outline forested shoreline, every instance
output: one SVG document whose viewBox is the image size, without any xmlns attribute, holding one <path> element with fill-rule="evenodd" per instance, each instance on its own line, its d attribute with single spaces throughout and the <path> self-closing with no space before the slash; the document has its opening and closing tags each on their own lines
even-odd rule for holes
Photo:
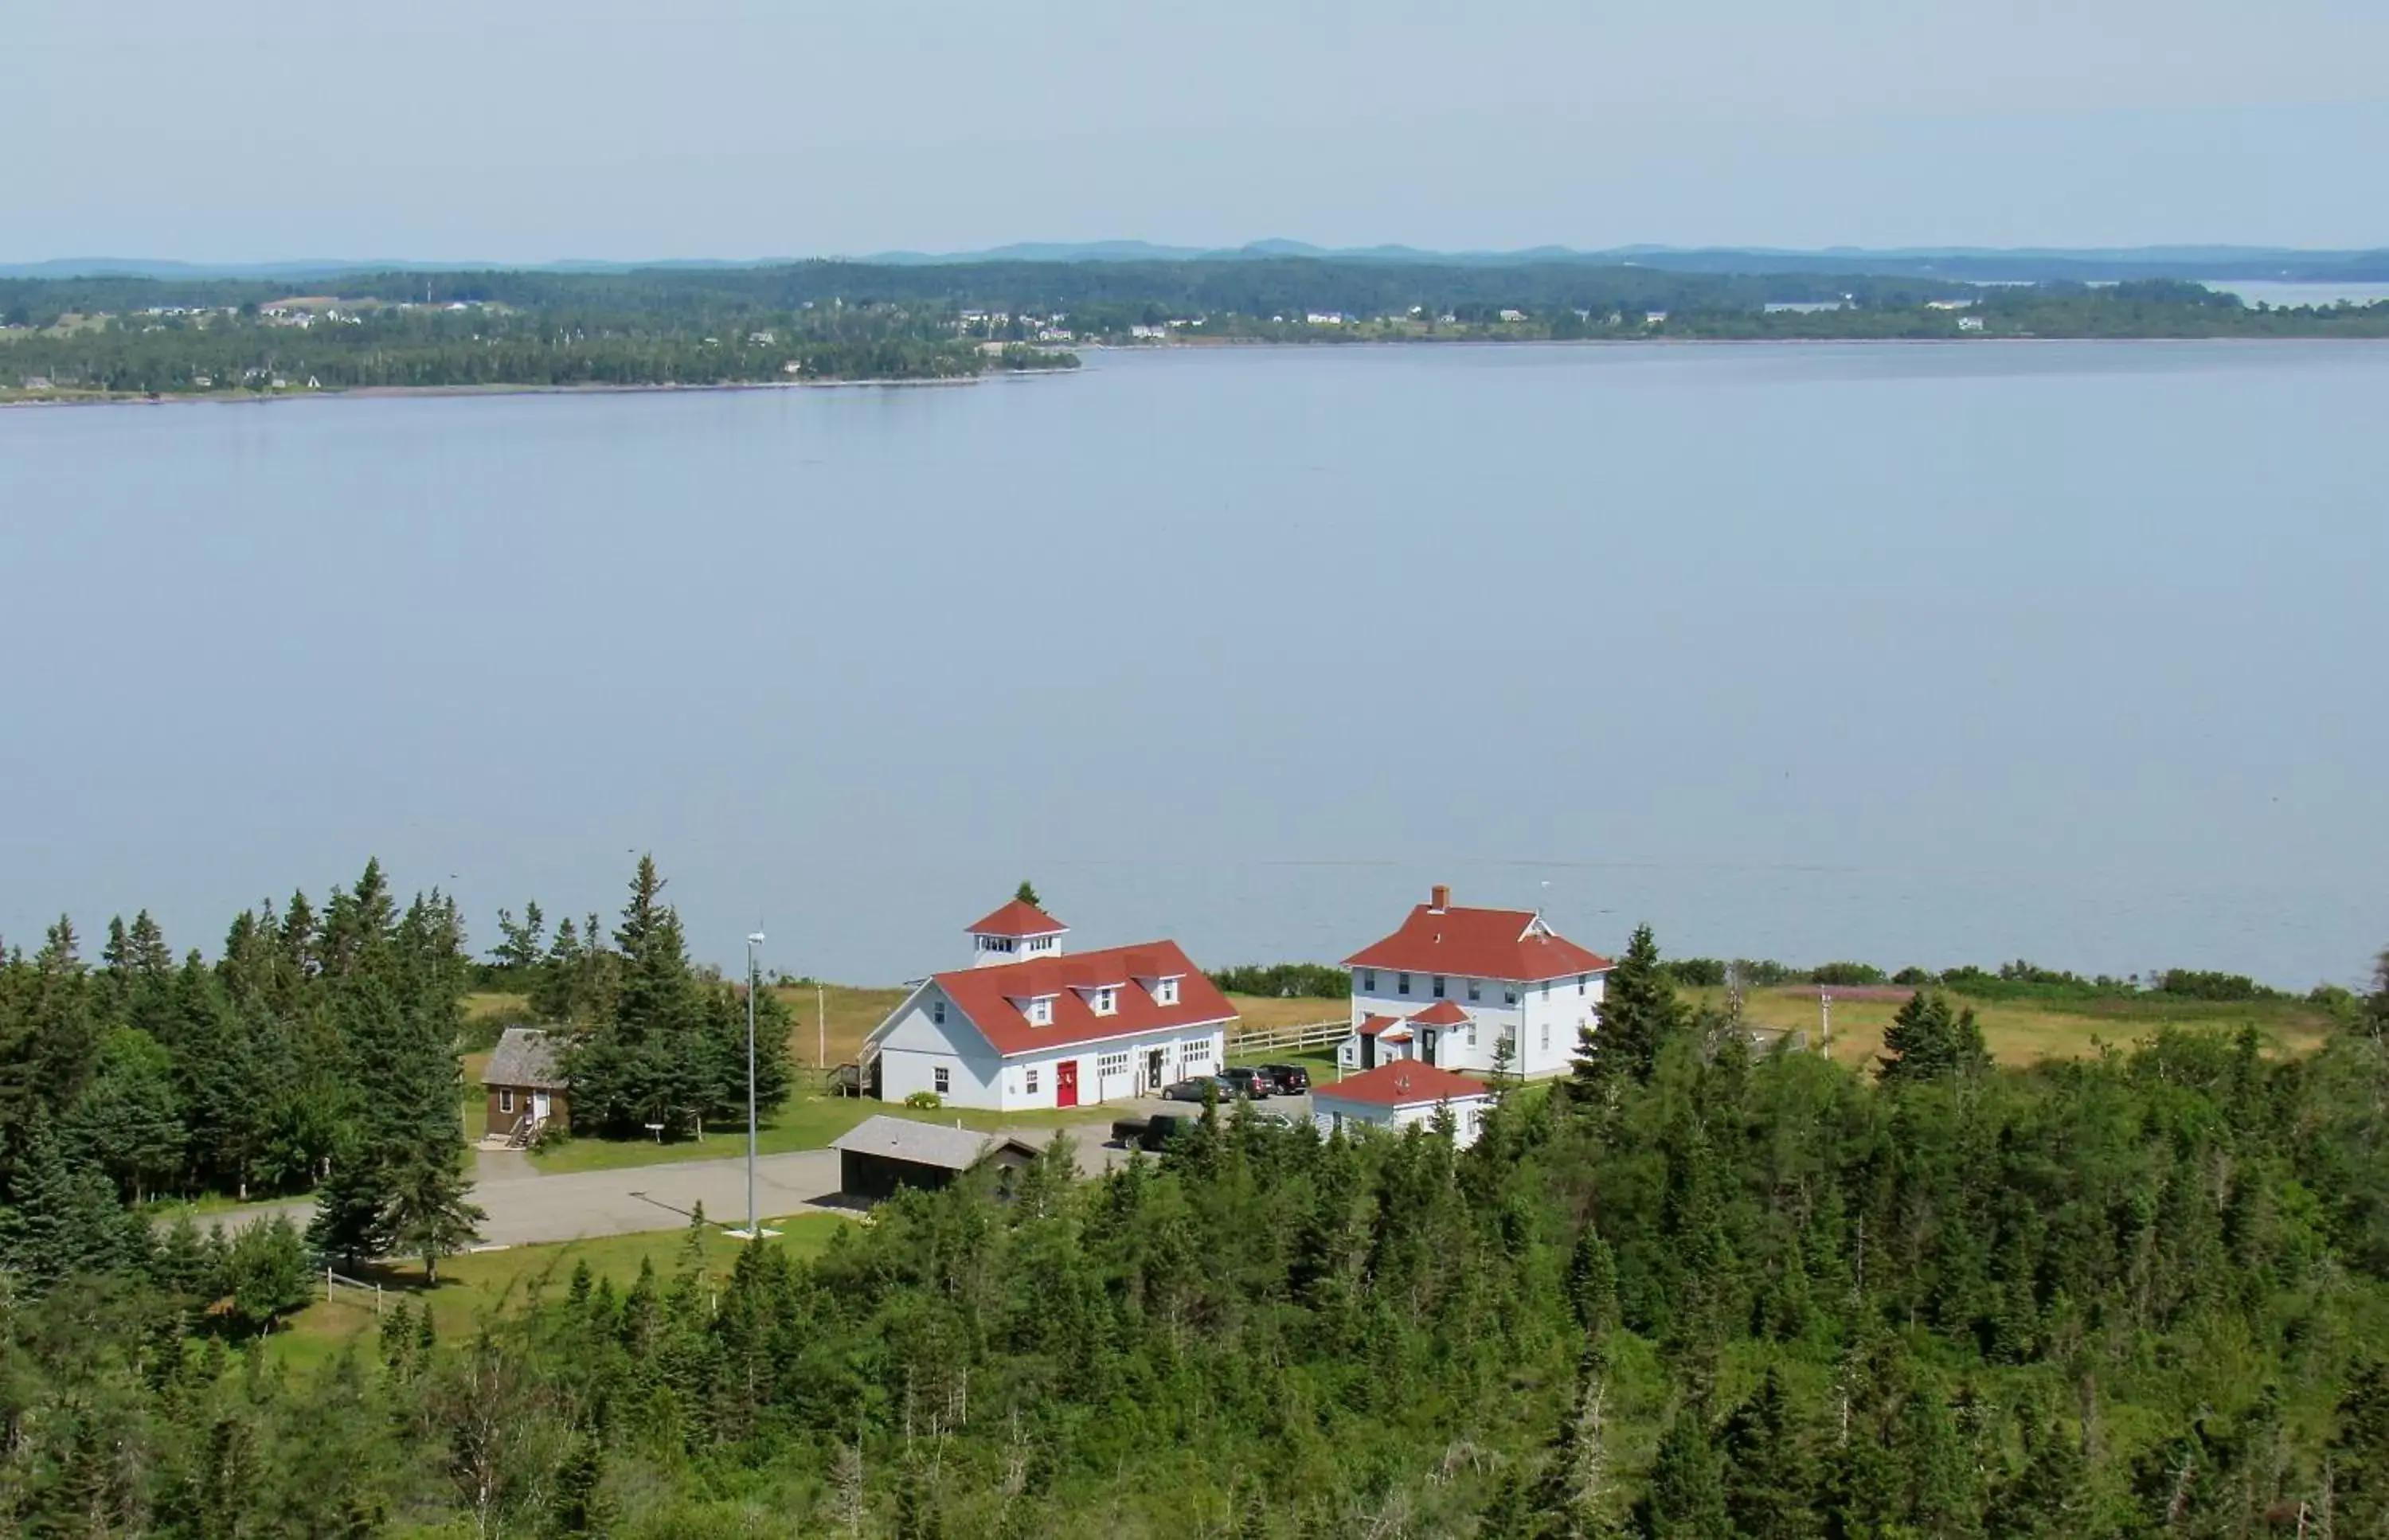
<svg viewBox="0 0 2389 1540">
<path fill-rule="evenodd" d="M 23 401 L 275 394 L 312 390 L 652 388 L 800 382 L 939 380 L 1076 366 L 1075 346 L 1664 339 L 1725 341 L 2280 337 L 2367 339 L 2389 337 L 2389 304 L 2273 309 L 2171 278 L 1977 286 L 1954 280 L 1825 272 L 1740 274 L 1569 262 L 1477 265 L 1258 258 L 1168 261 L 985 261 L 913 265 L 815 261 L 751 268 L 668 268 L 602 274 L 519 271 L 342 273 L 307 281 L 245 278 L 0 278 L 0 398 Z"/>
<path fill-rule="evenodd" d="M 622 1281 L 568 1268 L 451 1340 L 402 1307 L 318 1367 L 275 1368 L 275 1329 L 348 1215 L 393 1252 L 468 1215 L 405 1194 L 454 1170 L 458 1001 L 492 968 L 606 1049 L 625 1115 L 718 1096 L 731 986 L 688 961 L 658 874 L 645 861 L 613 925 L 505 916 L 490 962 L 469 961 L 453 902 L 434 891 L 400 908 L 377 865 L 346 889 L 241 915 L 218 962 L 172 959 L 149 923 L 112 926 L 96 968 L 82 968 L 69 931 L 0 968 L 0 1124 L 7 1161 L 0 1246 L 0 1531 L 45 1535 L 1022 1535 L 1870 1537 L 2380 1535 L 2389 1524 L 2389 967 L 2318 1052 L 2271 1052 L 2258 1032 L 2167 1030 L 2084 1061 L 1994 1068 L 1963 1001 L 1920 988 L 1864 1070 L 1787 1050 L 1756 1054 L 1725 1005 L 1689 1006 L 1646 931 L 1618 961 L 1603 1022 L 1563 1082 L 1507 1088 L 1481 1139 L 1462 1151 L 1440 1130 L 1351 1139 L 1220 1111 L 1164 1155 L 1081 1184 L 1058 1147 L 1000 1204 L 975 1187 L 900 1198 L 811 1257 L 760 1245 L 719 1276 L 696 1260 Z M 312 1254 L 287 1226 L 212 1243 L 185 1225 L 156 1232 L 124 1203 L 168 1171 L 135 1155 L 158 1063 L 209 1181 L 290 1179 L 331 1161 Z M 217 1096 L 194 1044 L 236 1042 L 318 1095 Z M 334 1114 L 312 1136 L 292 1121 L 309 1100 Z"/>
</svg>

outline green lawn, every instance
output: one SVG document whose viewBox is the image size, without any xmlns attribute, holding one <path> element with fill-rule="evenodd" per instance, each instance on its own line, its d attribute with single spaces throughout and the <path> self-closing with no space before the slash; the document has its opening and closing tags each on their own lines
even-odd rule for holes
<svg viewBox="0 0 2389 1540">
<path fill-rule="evenodd" d="M 809 1096 L 795 1099 L 758 1126 L 758 1153 L 770 1154 L 824 1148 L 870 1116 L 882 1114 L 977 1129 L 1052 1129 L 1085 1124 L 1109 1115 L 1102 1105 L 1058 1112 L 996 1112 L 965 1109 L 917 1110 L 864 1098 Z M 543 1173 L 603 1170 L 686 1161 L 732 1158 L 745 1154 L 746 1136 L 742 1126 L 709 1130 L 703 1139 L 665 1142 L 576 1138 L 531 1155 L 534 1165 Z"/>
<path fill-rule="evenodd" d="M 419 1264 L 396 1264 L 368 1268 L 364 1279 L 384 1285 L 386 1305 L 402 1299 L 416 1306 L 428 1300 L 438 1335 L 452 1340 L 470 1333 L 480 1316 L 538 1286 L 560 1291 L 579 1264 L 585 1262 L 594 1274 L 624 1285 L 635 1278 L 643 1259 L 650 1259 L 660 1275 L 678 1269 L 688 1233 L 681 1229 L 491 1250 L 453 1257 L 441 1264 L 438 1287 L 426 1289 Z M 335 1302 L 322 1299 L 318 1298 L 268 1340 L 275 1362 L 301 1367 L 328 1360 L 342 1346 L 352 1342 L 368 1350 L 374 1343 L 377 1320 L 368 1294 L 344 1288 Z M 855 1222 L 837 1215 L 807 1214 L 765 1222 L 782 1234 L 773 1243 L 802 1256 L 819 1253 L 840 1227 Z M 702 1242 L 705 1266 L 715 1276 L 726 1275 L 744 1243 L 715 1228 L 709 1228 Z"/>
</svg>

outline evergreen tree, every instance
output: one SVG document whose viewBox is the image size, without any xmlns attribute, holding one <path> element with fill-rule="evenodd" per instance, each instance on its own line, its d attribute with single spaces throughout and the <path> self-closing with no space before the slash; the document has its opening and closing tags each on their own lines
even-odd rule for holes
<svg viewBox="0 0 2389 1540">
<path fill-rule="evenodd" d="M 278 1215 L 267 1221 L 248 1226 L 231 1239 L 225 1265 L 225 1285 L 230 1297 L 229 1318 L 237 1329 L 249 1332 L 265 1332 L 280 1317 L 302 1308 L 312 1296 L 314 1275 L 299 1232 L 286 1216 Z"/>
<path fill-rule="evenodd" d="M 1041 902 L 1032 883 L 1024 878 L 1016 887 L 1015 897 L 1019 901 L 1034 907 L 1042 908 Z"/>
<path fill-rule="evenodd" d="M 1595 1339 L 1616 1322 L 1617 1308 L 1617 1272 L 1614 1255 L 1595 1226 L 1588 1222 L 1580 1234 L 1571 1259 L 1568 1276 L 1568 1297 L 1579 1327 Z"/>
<path fill-rule="evenodd" d="M 39 1294 L 72 1277 L 126 1273 L 145 1261 L 148 1249 L 147 1228 L 139 1215 L 122 1207 L 107 1176 L 95 1165 L 66 1151 L 45 1122 L 37 1119 L 27 1137 L 24 1153 L 10 1181 L 11 1207 L 0 1210 L 0 1267 L 15 1270 L 29 1292 Z"/>
<path fill-rule="evenodd" d="M 1918 990 L 1896 1014 L 1884 1036 L 1885 1054 L 1880 1059 L 1880 1075 L 1886 1081 L 1894 1082 L 1979 1077 L 1989 1066 L 1989 1057 L 1973 1009 L 1954 1010 L 1948 999 L 1937 991 Z"/>
<path fill-rule="evenodd" d="M 2332 1484 L 2336 1533 L 2344 1536 L 2389 1537 L 2389 1365 L 2369 1355 L 2357 1368 L 2336 1406 L 2332 1434 L 2325 1451 Z"/>
<path fill-rule="evenodd" d="M 485 1211 L 466 1200 L 469 1183 L 459 1167 L 457 1152 L 427 1150 L 401 1162 L 389 1172 L 373 1233 L 378 1248 L 422 1259 L 427 1283 L 437 1283 L 437 1260 L 461 1252 L 479 1239 L 478 1226 L 487 1217 Z"/>
<path fill-rule="evenodd" d="M 1603 997 L 1594 1020 L 1581 1028 L 1571 1074 L 1576 1102 L 1589 1108 L 1602 1106 L 1606 1088 L 1626 1078 L 1642 1085 L 1650 1081 L 1663 1047 L 1680 1034 L 1685 1025 L 1684 1011 L 1663 966 L 1650 925 L 1636 927 L 1627 950 L 1606 976 Z"/>
<path fill-rule="evenodd" d="M 1605 1359 L 1597 1344 L 1581 1354 L 1578 1367 L 1576 1394 L 1530 1496 L 1531 1533 L 1555 1540 L 1591 1540 L 1615 1533 L 1615 1498 L 1607 1436 L 1608 1372 Z"/>
<path fill-rule="evenodd" d="M 68 1115 L 66 1139 L 105 1169 L 135 1203 L 182 1171 L 186 1133 L 177 1113 L 170 1054 L 148 1035 L 134 1027 L 112 1028 L 103 1040 L 96 1074 Z"/>
<path fill-rule="evenodd" d="M 1779 1368 L 1770 1366 L 1757 1391 L 1727 1419 L 1722 1438 L 1727 1508 L 1735 1533 L 1746 1540 L 1813 1540 L 1819 1533 L 1809 1472 L 1814 1462 L 1801 1445 L 1787 1389 Z"/>
<path fill-rule="evenodd" d="M 1660 1440 L 1645 1495 L 1637 1511 L 1642 1534 L 1650 1540 L 1733 1540 L 1734 1531 L 1727 1511 L 1725 1489 L 1718 1460 L 1698 1408 L 1688 1405 L 1680 1407 Z"/>
</svg>

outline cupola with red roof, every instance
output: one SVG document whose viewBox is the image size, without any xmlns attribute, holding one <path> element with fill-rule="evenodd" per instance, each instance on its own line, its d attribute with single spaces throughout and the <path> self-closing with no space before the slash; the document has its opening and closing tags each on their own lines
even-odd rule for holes
<svg viewBox="0 0 2389 1540">
<path fill-rule="evenodd" d="M 974 942 L 974 967 L 1009 964 L 1030 959 L 1060 956 L 1063 937 L 1068 928 L 1035 904 L 1016 897 L 966 928 Z"/>
</svg>

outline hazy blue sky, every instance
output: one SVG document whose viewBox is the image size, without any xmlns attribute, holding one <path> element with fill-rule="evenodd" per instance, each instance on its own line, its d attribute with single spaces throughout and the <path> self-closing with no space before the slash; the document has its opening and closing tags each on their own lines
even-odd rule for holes
<svg viewBox="0 0 2389 1540">
<path fill-rule="evenodd" d="M 409 0 L 404 6 L 300 7 L 254 0 L 17 0 L 5 27 L 10 145 L 0 156 L 0 261 L 99 253 L 234 261 L 300 256 L 534 259 L 804 254 L 1120 236 L 1218 244 L 1279 234 L 1332 244 L 2123 244 L 2217 241 L 2346 246 L 2389 243 L 2389 7 L 2375 0 L 2016 0 L 1995 6 L 1851 0 L 1820 10 L 1755 0 L 1699 5 L 1238 0 L 1166 8 L 1100 0 Z"/>
</svg>

